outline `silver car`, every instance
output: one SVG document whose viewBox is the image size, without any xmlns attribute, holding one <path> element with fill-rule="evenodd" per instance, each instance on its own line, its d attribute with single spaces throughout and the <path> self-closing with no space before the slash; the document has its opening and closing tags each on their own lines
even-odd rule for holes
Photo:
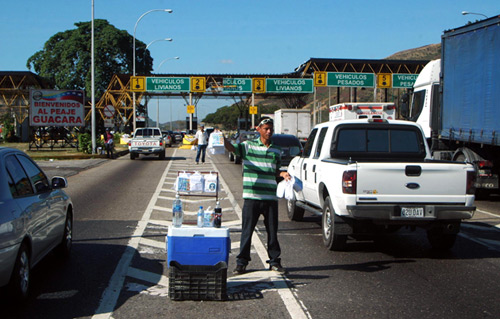
<svg viewBox="0 0 500 319">
<path fill-rule="evenodd" d="M 31 269 L 45 256 L 55 248 L 62 256 L 69 256 L 72 244 L 73 207 L 70 197 L 61 189 L 67 186 L 66 178 L 60 177 L 53 177 L 50 183 L 47 177 L 34 161 L 22 151 L 15 149 L 0 147 L 0 287 L 7 286 L 10 294 L 18 299 L 25 298 L 29 293 Z"/>
</svg>

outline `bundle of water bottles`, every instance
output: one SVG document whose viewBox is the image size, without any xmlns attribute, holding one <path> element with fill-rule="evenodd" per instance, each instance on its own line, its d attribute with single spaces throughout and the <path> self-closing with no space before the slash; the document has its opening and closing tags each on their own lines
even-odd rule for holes
<svg viewBox="0 0 500 319">
<path fill-rule="evenodd" d="M 197 214 L 197 227 L 212 227 L 219 228 L 221 227 L 222 211 L 219 201 L 217 201 L 215 209 L 212 211 L 210 207 L 205 211 L 202 206 L 200 206 Z M 173 215 L 172 224 L 175 227 L 181 227 L 183 223 L 183 205 L 178 192 L 177 192 L 175 199 L 173 203 L 172 210 Z"/>
</svg>

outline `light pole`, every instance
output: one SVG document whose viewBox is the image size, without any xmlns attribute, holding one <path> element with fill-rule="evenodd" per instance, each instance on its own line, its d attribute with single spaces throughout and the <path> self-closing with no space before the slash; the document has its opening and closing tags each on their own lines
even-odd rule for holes
<svg viewBox="0 0 500 319">
<path fill-rule="evenodd" d="M 159 64 L 158 69 L 159 70 L 164 63 L 169 60 L 175 59 L 177 60 L 181 58 L 177 56 L 175 57 L 168 58 L 164 60 Z"/>
<path fill-rule="evenodd" d="M 161 41 L 168 41 L 170 42 L 174 39 L 170 38 L 167 38 L 163 39 L 158 39 L 151 42 L 146 46 L 145 50 L 146 50 L 150 47 L 149 46 L 156 42 Z"/>
<path fill-rule="evenodd" d="M 136 22 L 135 25 L 134 29 L 133 42 L 133 75 L 135 78 L 136 72 L 135 64 L 136 56 L 136 45 L 135 47 L 136 32 L 137 26 L 140 20 L 146 15 L 152 12 L 159 11 L 168 12 L 166 13 L 171 13 L 174 11 L 170 9 L 152 9 L 142 14 Z M 136 126 L 136 101 L 135 90 L 133 93 L 133 129 L 135 132 Z"/>
<path fill-rule="evenodd" d="M 92 105 L 91 110 L 91 128 L 92 150 L 92 154 L 96 153 L 96 121 L 95 110 L 96 112 L 95 105 L 95 63 L 94 50 L 95 52 L 94 43 L 94 0 L 92 0 L 91 7 L 91 101 Z"/>
<path fill-rule="evenodd" d="M 487 18 L 489 17 L 481 13 L 475 13 L 466 11 L 462 11 L 462 15 L 476 15 L 485 16 L 483 17 Z"/>
</svg>

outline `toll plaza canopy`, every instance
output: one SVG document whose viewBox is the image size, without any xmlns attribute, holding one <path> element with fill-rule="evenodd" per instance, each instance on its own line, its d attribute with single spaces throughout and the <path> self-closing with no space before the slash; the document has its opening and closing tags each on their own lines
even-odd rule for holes
<svg viewBox="0 0 500 319">
<path fill-rule="evenodd" d="M 309 60 L 303 63 L 294 70 L 303 77 L 311 76 L 315 71 L 336 72 L 374 73 L 376 74 L 383 73 L 389 73 L 418 74 L 429 61 L 427 60 L 394 60 L 384 59 L 380 60 L 364 59 L 341 59 L 319 58 L 310 58 Z"/>
<path fill-rule="evenodd" d="M 186 99 L 189 95 L 196 100 L 201 98 L 233 97 L 247 100 L 253 94 L 259 98 L 277 98 L 299 100 L 312 93 L 318 83 L 312 81 L 316 75 L 322 72 L 328 75 L 343 73 L 370 75 L 375 79 L 380 75 L 400 74 L 417 75 L 429 61 L 413 60 L 373 60 L 351 59 L 311 58 L 296 68 L 293 72 L 280 74 L 150 74 L 133 77 L 129 74 L 117 74 L 112 77 L 106 91 L 96 104 L 96 111 L 101 118 L 105 118 L 104 107 L 111 105 L 116 109 L 116 116 L 120 117 L 123 122 L 130 120 L 133 107 L 132 92 L 136 93 L 136 103 L 141 104 L 143 100 L 145 105 L 152 96 L 179 97 Z M 0 72 L 0 111 L 6 107 L 15 112 L 18 122 L 22 122 L 28 117 L 29 105 L 29 88 L 50 88 L 46 80 L 30 72 Z M 143 86 L 141 90 L 136 90 L 132 79 L 143 79 Z M 375 80 L 367 86 L 376 87 L 385 87 L 375 84 Z M 167 90 L 173 85 L 179 85 L 179 89 Z M 343 83 L 337 83 L 333 86 L 342 87 Z M 325 85 L 330 86 L 329 81 L 324 81 Z M 89 113 L 85 119 L 89 121 Z M 150 91 L 148 85 L 152 87 Z M 184 86 L 189 83 L 188 87 Z"/>
</svg>

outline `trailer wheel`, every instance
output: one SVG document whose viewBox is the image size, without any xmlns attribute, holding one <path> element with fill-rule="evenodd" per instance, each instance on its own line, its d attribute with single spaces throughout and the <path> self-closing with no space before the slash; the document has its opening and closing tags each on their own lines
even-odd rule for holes
<svg viewBox="0 0 500 319">
<path fill-rule="evenodd" d="M 294 199 L 292 200 L 287 200 L 287 214 L 289 219 L 293 221 L 300 221 L 303 219 L 304 213 L 305 212 L 303 208 L 297 206 L 296 204 L 296 200 Z"/>
<path fill-rule="evenodd" d="M 336 216 L 329 195 L 325 200 L 323 209 L 322 220 L 322 226 L 323 242 L 326 247 L 330 250 L 340 251 L 346 248 L 347 235 L 341 235 L 335 234 L 335 224 Z"/>
</svg>

